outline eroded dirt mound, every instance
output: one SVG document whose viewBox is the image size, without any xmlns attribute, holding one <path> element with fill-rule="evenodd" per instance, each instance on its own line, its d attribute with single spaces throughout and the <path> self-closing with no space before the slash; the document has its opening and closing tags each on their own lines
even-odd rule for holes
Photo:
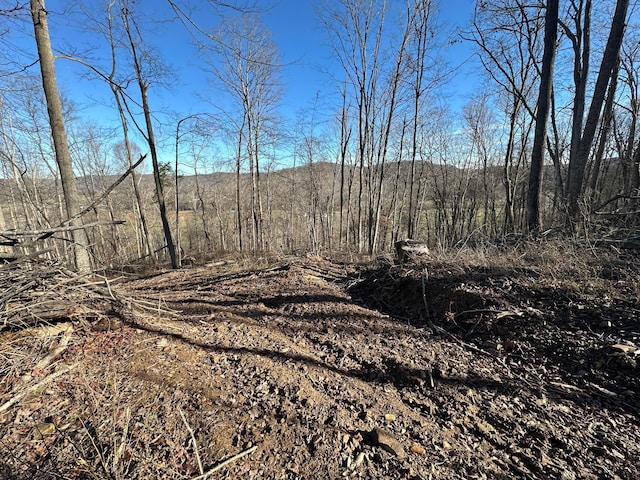
<svg viewBox="0 0 640 480">
<path fill-rule="evenodd" d="M 640 431 L 636 355 L 639 309 L 635 282 L 624 265 L 590 289 L 552 284 L 547 272 L 524 265 L 516 268 L 435 263 L 363 269 L 311 257 L 257 270 L 227 272 L 204 268 L 165 273 L 117 286 L 157 313 L 115 330 L 96 331 L 78 326 L 58 365 L 43 373 L 32 369 L 50 348 L 33 349 L 33 335 L 6 337 L 2 349 L 10 367 L 2 385 L 2 403 L 12 397 L 12 386 L 26 371 L 34 375 L 33 385 L 62 365 L 75 366 L 5 410 L 0 418 L 0 478 L 196 478 L 203 472 L 213 472 L 209 478 L 321 479 L 332 478 L 637 478 L 640 467 Z M 57 336 L 46 343 L 53 348 L 62 340 Z M 9 353 L 24 352 L 20 362 Z"/>
</svg>

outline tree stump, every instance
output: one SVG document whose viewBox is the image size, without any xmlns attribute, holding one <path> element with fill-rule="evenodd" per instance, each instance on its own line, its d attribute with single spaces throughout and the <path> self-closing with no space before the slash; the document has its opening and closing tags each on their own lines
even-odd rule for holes
<svg viewBox="0 0 640 480">
<path fill-rule="evenodd" d="M 395 248 L 397 257 L 401 264 L 408 261 L 414 260 L 419 257 L 426 257 L 429 253 L 429 248 L 425 243 L 410 239 L 406 239 L 395 242 Z"/>
</svg>

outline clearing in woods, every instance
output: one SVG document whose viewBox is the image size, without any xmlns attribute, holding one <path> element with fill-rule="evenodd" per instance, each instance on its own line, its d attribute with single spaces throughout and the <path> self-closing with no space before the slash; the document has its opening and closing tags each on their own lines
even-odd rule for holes
<svg viewBox="0 0 640 480">
<path fill-rule="evenodd" d="M 398 265 L 388 262 L 359 265 L 311 257 L 275 262 L 261 268 L 201 267 L 112 282 L 110 292 L 125 299 L 116 303 L 65 297 L 65 283 L 53 274 L 48 280 L 66 313 L 48 319 L 55 327 L 5 325 L 0 341 L 3 366 L 0 387 L 0 478 L 200 479 L 204 478 L 327 479 L 341 478 L 392 479 L 510 478 L 537 479 L 635 479 L 640 473 L 640 433 L 638 259 L 604 251 L 579 259 L 573 250 L 546 246 L 519 256 L 517 252 L 487 256 L 474 252 Z M 46 295 L 27 301 L 25 292 L 7 290 L 4 310 L 32 317 Z"/>
</svg>

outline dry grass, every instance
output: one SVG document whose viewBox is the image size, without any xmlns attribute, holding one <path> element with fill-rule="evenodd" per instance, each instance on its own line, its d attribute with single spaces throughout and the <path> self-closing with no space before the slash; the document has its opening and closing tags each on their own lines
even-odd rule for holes
<svg viewBox="0 0 640 480">
<path fill-rule="evenodd" d="M 429 257 L 428 263 L 435 266 L 446 265 L 449 269 L 458 268 L 460 272 L 481 268 L 504 269 L 526 269 L 574 289 L 577 293 L 589 295 L 600 294 L 617 294 L 611 291 L 611 280 L 617 280 L 628 283 L 628 288 L 624 289 L 625 293 L 635 292 L 640 295 L 640 264 L 637 256 L 632 252 L 622 252 L 612 247 L 593 248 L 570 240 L 554 240 L 545 242 L 529 242 L 511 246 L 486 245 L 473 248 L 469 247 L 433 252 Z"/>
<path fill-rule="evenodd" d="M 214 456 L 231 449 L 229 445 L 214 445 L 200 451 L 190 426 L 195 425 L 199 432 L 206 431 L 204 424 L 212 425 L 217 420 L 198 411 L 202 405 L 193 403 L 200 396 L 193 390 L 198 387 L 206 396 L 206 379 L 187 369 L 198 366 L 195 348 L 186 348 L 176 353 L 158 355 L 158 337 L 146 332 L 127 329 L 95 335 L 81 331 L 66 356 L 78 359 L 78 367 L 22 401 L 0 421 L 0 459 L 0 477 L 17 479 L 64 478 L 110 479 L 189 478 L 201 474 L 203 463 L 209 467 L 224 458 Z M 31 338 L 31 349 L 40 348 L 46 353 L 46 345 Z M 175 370 L 181 360 L 186 367 L 183 371 Z"/>
</svg>

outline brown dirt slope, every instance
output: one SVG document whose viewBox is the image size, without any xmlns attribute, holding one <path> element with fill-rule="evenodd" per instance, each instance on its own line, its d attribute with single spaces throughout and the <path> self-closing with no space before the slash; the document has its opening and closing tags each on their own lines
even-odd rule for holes
<svg viewBox="0 0 640 480">
<path fill-rule="evenodd" d="M 5 361 L 0 392 L 2 405 L 17 395 L 16 385 L 34 385 L 58 371 L 59 375 L 0 411 L 0 478 L 196 479 L 201 478 L 329 479 L 337 478 L 398 479 L 502 478 L 635 479 L 640 471 L 639 317 L 637 273 L 633 263 L 619 260 L 576 265 L 568 270 L 553 269 L 536 257 L 519 263 L 475 258 L 474 262 L 458 259 L 400 266 L 385 262 L 365 268 L 308 257 L 260 269 L 230 272 L 203 267 L 154 275 L 115 286 L 145 306 L 146 314 L 123 327 L 91 329 L 82 319 L 72 318 L 73 335 L 61 358 L 41 371 L 34 366 L 63 340 L 61 329 L 35 343 L 35 329 L 2 333 L 1 351 Z"/>
</svg>

